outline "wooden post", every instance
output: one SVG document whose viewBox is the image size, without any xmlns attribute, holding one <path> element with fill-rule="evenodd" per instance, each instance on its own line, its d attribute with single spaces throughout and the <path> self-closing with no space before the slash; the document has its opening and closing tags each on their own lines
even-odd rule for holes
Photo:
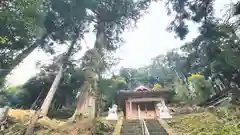
<svg viewBox="0 0 240 135">
<path fill-rule="evenodd" d="M 130 99 L 130 114 L 132 117 L 132 101 Z"/>
<path fill-rule="evenodd" d="M 138 112 L 138 117 L 139 121 L 141 118 L 140 114 L 141 115 L 140 105 L 139 107 L 139 105 L 137 106 Z"/>
</svg>

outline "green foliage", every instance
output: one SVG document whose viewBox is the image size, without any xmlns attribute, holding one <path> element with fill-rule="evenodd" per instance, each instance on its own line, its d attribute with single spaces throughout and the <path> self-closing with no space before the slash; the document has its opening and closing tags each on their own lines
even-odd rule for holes
<svg viewBox="0 0 240 135">
<path fill-rule="evenodd" d="M 214 113 L 206 113 L 208 112 L 193 114 L 189 114 L 185 116 L 178 116 L 168 121 L 168 124 L 172 127 L 181 135 L 187 134 L 194 135 L 203 135 L 201 134 L 211 135 L 215 134 L 222 135 L 227 135 L 232 134 L 230 135 L 235 135 L 239 134 L 240 130 L 239 124 L 239 118 L 235 111 L 229 108 L 217 108 L 217 109 L 212 112 Z"/>
<path fill-rule="evenodd" d="M 239 77 L 240 79 L 239 65 L 239 61 L 238 57 L 239 53 L 239 44 L 240 40 L 237 34 L 237 29 L 232 25 L 228 23 L 221 23 L 217 20 L 213 19 L 212 21 L 205 24 L 200 27 L 200 35 L 195 38 L 178 49 L 175 49 L 168 53 L 164 56 L 160 56 L 165 59 L 164 64 L 166 65 L 175 72 L 178 79 L 182 80 L 186 83 L 188 76 L 194 73 L 199 73 L 204 76 L 205 79 L 211 77 L 211 81 L 207 83 L 203 81 L 197 82 L 197 88 L 206 83 L 205 88 L 209 87 L 210 91 L 204 90 L 205 92 L 201 94 L 194 94 L 192 96 L 190 92 L 191 97 L 200 97 L 196 95 L 206 95 L 203 97 L 209 97 L 211 94 L 216 93 L 220 94 L 220 90 L 216 87 L 213 92 L 211 87 L 210 89 L 209 83 L 212 83 L 212 85 L 216 85 L 214 80 L 220 80 L 226 88 L 232 88 L 231 83 L 233 83 L 240 86 Z M 235 94 L 238 92 L 234 89 Z M 203 101 L 205 99 L 198 99 Z"/>
<path fill-rule="evenodd" d="M 37 12 L 37 9 L 39 9 L 41 4 L 41 0 L 32 1 L 30 0 L 14 0 L 10 2 L 5 1 L 0 4 L 5 6 L 1 6 L 0 21 L 0 32 L 1 30 L 0 37 L 0 68 L 3 69 L 7 69 L 11 65 L 14 58 L 15 57 L 20 53 L 22 53 L 20 51 L 30 46 L 35 36 L 36 31 L 37 23 L 38 22 L 35 17 L 40 12 Z"/>
<path fill-rule="evenodd" d="M 171 32 L 175 32 L 177 37 L 178 37 L 181 39 L 185 39 L 185 37 L 188 33 L 189 31 L 187 23 L 187 21 L 190 21 L 204 25 L 213 19 L 214 8 L 213 8 L 215 0 L 211 0 L 203 1 L 205 0 L 200 1 L 182 0 L 163 0 L 164 3 L 167 10 L 168 15 L 170 15 L 174 16 L 174 18 L 167 29 Z"/>
<path fill-rule="evenodd" d="M 213 94 L 213 89 L 211 83 L 209 81 L 205 80 L 204 76 L 192 76 L 190 82 L 189 80 L 189 85 L 191 85 L 191 87 L 189 87 L 190 93 L 190 95 L 189 95 L 192 100 L 195 104 L 197 104 L 201 103 L 205 101 L 209 98 L 211 97 L 209 96 Z"/>
<path fill-rule="evenodd" d="M 120 69 L 120 76 L 124 78 L 127 84 L 129 84 L 129 89 L 131 89 L 135 87 L 140 84 L 150 85 L 153 87 L 154 84 L 157 83 L 163 87 L 171 87 L 172 83 L 171 81 L 174 79 L 175 75 L 174 75 L 175 73 L 169 68 L 160 63 L 162 62 L 156 58 L 150 65 L 136 69 L 130 68 L 124 68 Z"/>
<path fill-rule="evenodd" d="M 90 10 L 95 14 L 89 17 L 94 18 L 95 22 L 96 23 L 95 28 L 98 32 L 97 34 L 104 33 L 104 46 L 95 43 L 95 47 L 99 49 L 99 46 L 102 50 L 101 46 L 102 47 L 108 50 L 112 50 L 113 51 L 117 49 L 121 44 L 123 40 L 121 36 L 125 29 L 130 28 L 136 23 L 148 8 L 150 4 L 151 3 L 147 1 L 121 0 L 113 0 L 111 1 L 100 0 L 96 1 L 93 1 Z"/>
<path fill-rule="evenodd" d="M 202 76 L 198 74 L 194 74 L 187 79 L 189 79 L 188 83 L 186 83 L 182 81 L 176 81 L 174 86 L 174 90 L 176 94 L 175 96 L 175 100 L 181 101 L 185 103 L 186 104 L 199 104 L 207 100 L 213 93 L 214 92 L 211 84 L 209 81 L 205 80 L 204 76 Z"/>
<path fill-rule="evenodd" d="M 5 44 L 7 43 L 8 39 L 6 36 L 4 37 L 0 37 L 0 43 Z"/>
<path fill-rule="evenodd" d="M 27 46 L 28 46 L 32 39 L 35 35 L 37 24 L 38 22 L 36 17 L 39 13 L 42 0 L 33 1 L 29 0 L 14 0 L 10 2 L 6 2 L 2 8 L 1 16 L 0 21 L 1 27 L 1 32 L 0 37 L 7 37 L 7 42 L 2 42 L 0 47 L 1 49 L 5 47 L 8 48 L 17 50 L 18 49 L 22 49 Z"/>
<path fill-rule="evenodd" d="M 6 96 L 6 93 L 2 91 L 0 93 L 0 107 L 4 107 L 6 104 L 7 106 L 8 100 Z"/>
<path fill-rule="evenodd" d="M 114 124 L 109 122 L 110 121 L 104 121 L 103 119 L 97 118 L 94 120 L 94 126 L 92 130 L 93 130 L 92 134 L 101 135 L 110 134 L 114 131 L 115 123 Z"/>
<path fill-rule="evenodd" d="M 99 84 L 99 88 L 101 92 L 103 95 L 103 109 L 106 110 L 108 109 L 108 107 L 115 103 L 116 105 L 117 101 L 117 92 L 122 89 L 125 89 L 127 84 L 126 83 L 122 77 L 115 76 L 109 79 L 100 79 Z"/>
<path fill-rule="evenodd" d="M 234 13 L 232 14 L 236 15 L 239 15 L 240 13 L 240 2 L 237 2 L 234 6 Z"/>
<path fill-rule="evenodd" d="M 175 100 L 180 101 L 185 103 L 189 101 L 189 92 L 186 85 L 182 82 L 180 81 L 175 81 L 174 86 L 175 96 Z"/>
<path fill-rule="evenodd" d="M 23 88 L 19 86 L 17 87 L 9 87 L 4 89 L 1 93 L 2 101 L 0 101 L 2 105 L 9 105 L 14 108 L 17 107 L 21 107 L 25 105 L 26 104 L 25 99 L 29 98 L 29 96 L 30 96 L 28 92 L 25 92 L 25 88 L 24 90 Z"/>
<path fill-rule="evenodd" d="M 9 88 L 4 91 L 9 103 L 10 103 L 11 107 L 24 108 L 29 108 L 34 109 L 39 108 L 47 93 L 56 75 L 57 63 L 53 63 L 51 64 L 42 66 L 42 71 L 31 79 L 21 87 L 13 87 Z M 84 79 L 83 73 L 82 73 L 81 69 L 69 65 L 65 72 L 57 90 L 57 94 L 54 97 L 54 101 L 51 106 L 52 115 L 58 111 L 59 109 L 59 113 L 63 114 L 62 112 L 64 109 L 66 114 L 71 113 L 74 111 L 74 107 L 76 98 L 75 99 L 77 91 L 83 83 Z"/>
</svg>

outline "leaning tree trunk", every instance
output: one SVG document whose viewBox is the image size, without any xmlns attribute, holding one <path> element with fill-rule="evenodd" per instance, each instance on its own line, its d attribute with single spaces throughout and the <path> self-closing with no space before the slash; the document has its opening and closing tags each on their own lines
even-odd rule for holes
<svg viewBox="0 0 240 135">
<path fill-rule="evenodd" d="M 48 110 L 50 106 L 57 89 L 61 79 L 62 78 L 65 66 L 65 63 L 68 59 L 71 53 L 76 42 L 77 38 L 75 39 L 74 39 L 69 48 L 66 54 L 67 55 L 63 55 L 62 60 L 60 66 L 60 68 L 57 75 L 54 80 L 50 89 L 41 107 L 41 111 L 43 116 L 46 116 L 48 112 Z"/>
<path fill-rule="evenodd" d="M 52 101 L 57 89 L 61 79 L 63 75 L 64 68 L 64 64 L 62 64 L 61 63 L 60 68 L 57 75 L 54 80 L 48 93 L 45 99 L 44 100 L 43 105 L 42 103 L 41 109 L 42 115 L 45 115 L 43 116 L 47 115 L 47 113 Z"/>
</svg>

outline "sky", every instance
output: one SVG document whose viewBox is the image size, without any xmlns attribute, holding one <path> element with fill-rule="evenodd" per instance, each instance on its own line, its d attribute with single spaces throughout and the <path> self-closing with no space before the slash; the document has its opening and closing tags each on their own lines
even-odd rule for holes
<svg viewBox="0 0 240 135">
<path fill-rule="evenodd" d="M 166 28 L 172 19 L 171 17 L 167 16 L 166 11 L 162 3 L 152 3 L 149 13 L 140 19 L 135 29 L 124 32 L 123 36 L 125 40 L 125 44 L 118 49 L 115 55 L 121 59 L 120 63 L 115 67 L 111 68 L 115 72 L 122 67 L 132 68 L 136 68 L 144 66 L 150 64 L 152 58 L 160 54 L 164 54 L 174 48 L 180 47 L 184 42 L 189 41 L 193 38 L 197 36 L 198 33 L 197 28 L 197 24 L 189 23 L 190 32 L 187 36 L 185 41 L 181 41 L 175 38 L 173 33 L 166 32 Z M 37 62 L 40 61 L 43 63 L 47 63 L 52 57 L 40 50 L 36 50 L 28 56 L 14 71 L 10 76 L 9 74 L 7 81 L 7 85 L 20 85 L 24 83 L 39 72 L 39 67 L 35 66 Z M 75 56 L 81 57 L 87 49 L 88 47 L 92 48 L 95 40 L 95 36 L 93 33 L 89 33 L 85 35 L 85 38 L 83 42 L 82 40 L 83 48 L 80 53 Z M 216 0 L 215 8 L 217 17 L 222 15 L 222 10 L 224 10 L 224 5 L 230 2 L 230 0 Z M 62 48 L 58 51 L 61 52 L 67 51 Z"/>
</svg>

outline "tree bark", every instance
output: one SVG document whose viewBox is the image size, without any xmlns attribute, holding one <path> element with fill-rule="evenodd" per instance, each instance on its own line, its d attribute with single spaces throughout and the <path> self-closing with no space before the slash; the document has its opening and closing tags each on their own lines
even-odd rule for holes
<svg viewBox="0 0 240 135">
<path fill-rule="evenodd" d="M 97 25 L 97 30 L 96 39 L 94 45 L 94 49 L 95 47 L 100 55 L 99 61 L 96 68 L 97 68 L 96 72 L 97 72 L 99 79 L 99 80 L 96 80 L 99 81 L 100 80 L 100 68 L 99 70 L 100 65 L 98 64 L 102 64 L 102 57 L 104 56 L 103 49 L 107 49 L 106 41 L 104 33 L 104 24 L 105 26 L 104 22 L 99 22 L 98 27 Z M 100 116 L 101 108 L 101 92 L 98 85 L 96 89 L 95 88 L 96 93 L 95 98 L 96 99 L 95 102 L 95 116 L 99 117 Z M 100 82 L 98 82 L 96 82 L 98 83 Z"/>
<path fill-rule="evenodd" d="M 41 107 L 42 113 L 42 115 L 46 116 L 49 108 L 51 104 L 52 101 L 57 89 L 61 79 L 62 78 L 64 69 L 63 64 L 61 64 L 60 67 L 59 71 L 57 75 L 54 80 L 54 82 L 53 82 L 49 91 L 45 99 L 44 100 L 44 101 Z"/>
<path fill-rule="evenodd" d="M 91 87 L 89 82 L 85 81 L 83 85 L 81 86 L 79 90 L 81 93 L 77 98 L 77 102 L 75 111 L 74 113 L 70 119 L 72 121 L 74 121 L 75 120 L 77 115 L 80 115 L 81 111 L 83 110 L 82 107 L 83 104 L 86 99 L 86 97 L 88 94 L 89 90 Z"/>
<path fill-rule="evenodd" d="M 95 99 L 96 97 L 95 105 L 96 103 L 96 115 L 95 113 L 96 117 L 99 117 L 101 112 L 102 97 L 102 92 L 99 87 L 99 84 L 97 85 L 96 94 L 97 92 Z M 99 78 L 98 82 L 96 83 L 100 83 L 99 82 L 100 79 L 101 81 L 101 76 L 99 72 L 98 74 Z"/>
<path fill-rule="evenodd" d="M 41 107 L 43 117 L 44 116 L 48 115 L 47 114 L 52 101 L 58 87 L 58 86 L 60 83 L 61 78 L 62 78 L 65 66 L 65 63 L 68 59 L 72 51 L 77 39 L 74 39 L 69 48 L 66 54 L 67 55 L 63 55 L 62 60 L 60 64 L 60 68 L 58 73 L 54 80 L 48 93 Z"/>
</svg>

